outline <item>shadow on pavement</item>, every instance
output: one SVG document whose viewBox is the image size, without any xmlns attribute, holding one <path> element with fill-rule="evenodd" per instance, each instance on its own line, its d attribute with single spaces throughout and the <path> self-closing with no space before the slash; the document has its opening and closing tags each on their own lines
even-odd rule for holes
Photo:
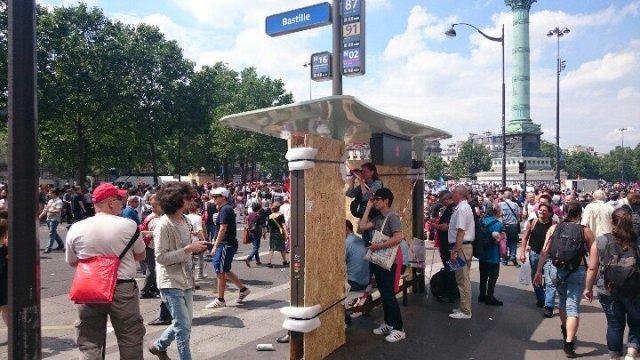
<svg viewBox="0 0 640 360">
<path fill-rule="evenodd" d="M 407 338 L 399 343 L 391 344 L 386 343 L 383 337 L 374 335 L 371 330 L 383 322 L 382 306 L 376 308 L 368 315 L 353 319 L 347 330 L 347 342 L 327 359 L 404 359 L 472 359 L 476 360 L 517 359 L 564 359 L 560 329 L 560 320 L 556 309 L 554 319 L 544 319 L 541 309 L 535 307 L 535 297 L 533 291 L 498 285 L 496 289 L 496 297 L 505 303 L 503 307 L 488 306 L 477 302 L 478 282 L 472 282 L 473 296 L 472 306 L 473 316 L 472 320 L 452 320 L 447 316 L 457 304 L 439 303 L 432 299 L 427 301 L 425 294 L 409 294 L 409 306 L 401 308 Z M 602 343 L 587 342 L 580 341 L 580 334 L 588 324 L 581 324 L 578 335 L 576 352 L 583 357 L 595 357 L 607 354 L 604 331 L 598 338 L 602 338 Z M 593 304 L 588 305 L 583 302 L 581 309 L 583 314 L 602 312 Z M 603 331 L 598 327 L 597 332 Z"/>
<path fill-rule="evenodd" d="M 244 324 L 242 320 L 236 317 L 232 316 L 210 316 L 212 317 L 204 316 L 193 318 L 192 323 L 192 328 L 201 325 L 213 325 L 222 327 L 233 328 L 245 328 Z"/>
<path fill-rule="evenodd" d="M 75 350 L 77 347 L 74 341 L 69 339 L 63 339 L 51 337 L 45 337 L 44 335 L 41 339 L 42 343 L 42 357 L 45 358 L 54 356 L 71 350 Z"/>
</svg>

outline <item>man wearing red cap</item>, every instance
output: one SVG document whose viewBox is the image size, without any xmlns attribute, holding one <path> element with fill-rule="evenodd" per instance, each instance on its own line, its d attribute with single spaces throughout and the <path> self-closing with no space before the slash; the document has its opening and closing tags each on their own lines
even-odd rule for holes
<svg viewBox="0 0 640 360">
<path fill-rule="evenodd" d="M 106 332 L 107 316 L 109 316 L 117 338 L 121 359 L 143 359 L 143 340 L 145 329 L 139 307 L 139 300 L 137 284 L 135 280 L 136 263 L 145 258 L 145 246 L 142 239 L 137 239 L 131 249 L 123 257 L 118 268 L 118 279 L 111 304 L 78 304 L 77 342 L 83 359 L 101 359 Z M 118 216 L 122 209 L 122 200 L 127 197 L 127 192 L 107 183 L 95 188 L 92 198 L 95 208 L 96 216 L 74 223 L 69 230 L 66 239 L 66 262 L 74 268 L 80 260 L 96 256 L 119 256 L 136 232 L 137 226 L 133 220 Z"/>
</svg>

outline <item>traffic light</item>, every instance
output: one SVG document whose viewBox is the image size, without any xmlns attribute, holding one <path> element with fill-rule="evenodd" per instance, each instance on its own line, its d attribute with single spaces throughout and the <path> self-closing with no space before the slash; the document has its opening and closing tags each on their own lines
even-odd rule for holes
<svg viewBox="0 0 640 360">
<path fill-rule="evenodd" d="M 525 174 L 526 168 L 526 162 L 524 161 L 519 161 L 519 173 L 523 174 L 524 172 Z"/>
</svg>

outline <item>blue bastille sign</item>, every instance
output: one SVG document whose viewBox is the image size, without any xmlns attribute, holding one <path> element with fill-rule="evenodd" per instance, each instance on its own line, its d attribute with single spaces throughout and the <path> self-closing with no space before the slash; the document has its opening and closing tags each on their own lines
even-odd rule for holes
<svg viewBox="0 0 640 360">
<path fill-rule="evenodd" d="M 265 30 L 266 34 L 272 37 L 291 33 L 331 24 L 331 5 L 328 3 L 320 3 L 314 5 L 273 15 L 267 16 Z"/>
</svg>

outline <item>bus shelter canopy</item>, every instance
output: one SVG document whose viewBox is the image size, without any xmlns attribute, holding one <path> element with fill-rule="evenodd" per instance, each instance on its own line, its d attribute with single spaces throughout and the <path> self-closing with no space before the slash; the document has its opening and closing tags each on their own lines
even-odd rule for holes
<svg viewBox="0 0 640 360">
<path fill-rule="evenodd" d="M 346 145 L 355 144 L 368 144 L 372 135 L 382 133 L 413 141 L 415 151 L 416 143 L 451 138 L 448 132 L 425 125 L 402 119 L 373 109 L 354 97 L 347 95 L 338 95 L 285 105 L 225 116 L 220 120 L 223 124 L 233 128 L 246 130 L 279 138 L 288 139 L 292 136 L 311 134 L 345 141 Z"/>
</svg>

